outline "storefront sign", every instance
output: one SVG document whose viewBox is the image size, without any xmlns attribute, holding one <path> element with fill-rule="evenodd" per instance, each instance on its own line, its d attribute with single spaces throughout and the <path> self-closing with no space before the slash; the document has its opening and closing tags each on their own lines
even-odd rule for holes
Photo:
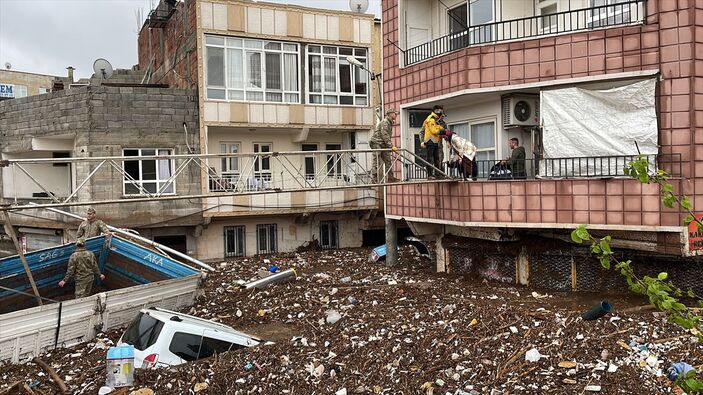
<svg viewBox="0 0 703 395">
<path fill-rule="evenodd" d="M 688 231 L 689 251 L 703 251 L 703 229 L 699 229 L 697 221 L 692 221 L 688 226 Z M 695 215 L 697 219 L 703 222 L 703 213 L 696 213 Z"/>
<path fill-rule="evenodd" d="M 8 84 L 0 84 L 0 97 L 9 98 L 14 98 L 15 96 L 14 89 L 14 85 Z"/>
</svg>

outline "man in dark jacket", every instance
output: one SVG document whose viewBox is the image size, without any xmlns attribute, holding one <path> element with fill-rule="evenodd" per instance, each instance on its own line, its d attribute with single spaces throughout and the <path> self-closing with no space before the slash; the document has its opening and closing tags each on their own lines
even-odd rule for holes
<svg viewBox="0 0 703 395">
<path fill-rule="evenodd" d="M 85 243 L 84 239 L 80 238 L 76 242 L 76 248 L 74 253 L 70 256 L 67 273 L 63 279 L 59 282 L 58 286 L 63 287 L 70 278 L 75 278 L 75 299 L 91 295 L 92 286 L 96 276 L 102 280 L 106 277 L 100 271 L 95 256 L 92 252 L 85 249 Z"/>
<path fill-rule="evenodd" d="M 507 159 L 501 162 L 507 165 L 512 173 L 512 178 L 516 179 L 522 179 L 526 178 L 525 162 L 526 158 L 526 152 L 523 146 L 519 146 L 519 140 L 516 138 L 511 138 L 509 141 L 509 146 L 512 151 L 510 158 Z"/>
</svg>

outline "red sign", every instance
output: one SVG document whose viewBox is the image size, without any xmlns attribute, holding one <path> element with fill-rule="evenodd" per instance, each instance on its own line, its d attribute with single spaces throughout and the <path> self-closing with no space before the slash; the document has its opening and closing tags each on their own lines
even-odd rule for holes
<svg viewBox="0 0 703 395">
<path fill-rule="evenodd" d="M 699 229 L 699 223 L 696 221 L 692 221 L 688 226 L 689 251 L 699 251 L 703 250 L 703 229 Z M 703 222 L 703 214 L 697 212 L 695 215 L 697 219 Z"/>
</svg>

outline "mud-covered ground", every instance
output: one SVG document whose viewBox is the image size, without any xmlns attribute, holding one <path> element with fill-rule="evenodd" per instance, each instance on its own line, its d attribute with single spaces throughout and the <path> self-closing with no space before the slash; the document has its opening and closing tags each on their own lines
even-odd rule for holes
<svg viewBox="0 0 703 395">
<path fill-rule="evenodd" d="M 212 358 L 169 368 L 136 371 L 136 385 L 123 393 L 148 388 L 159 394 L 241 394 L 521 394 L 634 394 L 676 393 L 665 372 L 672 362 L 686 361 L 694 366 L 703 363 L 703 347 L 689 335 L 650 310 L 627 313 L 630 308 L 647 303 L 633 298 L 608 296 L 615 313 L 595 321 L 583 321 L 579 315 L 604 295 L 557 293 L 434 273 L 434 264 L 405 248 L 401 253 L 401 264 L 393 268 L 367 261 L 369 249 L 312 252 L 248 258 L 217 264 L 217 272 L 209 276 L 205 293 L 189 313 L 224 323 L 275 343 L 219 355 Z M 105 380 L 105 346 L 118 340 L 121 331 L 100 335 L 101 340 L 54 351 L 40 357 L 52 365 L 74 393 L 95 394 Z M 17 380 L 29 384 L 37 393 L 58 394 L 58 389 L 36 364 L 0 365 L 0 391 Z M 236 280 L 250 280 L 269 265 L 300 268 L 300 277 L 295 281 L 255 291 L 241 291 Z M 527 353 L 539 352 L 538 362 L 525 361 Z M 326 322 L 336 311 L 342 318 L 332 324 Z"/>
</svg>

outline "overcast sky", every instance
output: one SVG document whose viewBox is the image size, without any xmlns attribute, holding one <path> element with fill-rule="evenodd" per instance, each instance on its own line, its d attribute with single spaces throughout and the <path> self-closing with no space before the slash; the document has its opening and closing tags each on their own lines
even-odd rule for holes
<svg viewBox="0 0 703 395">
<path fill-rule="evenodd" d="M 146 15 L 157 0 L 0 0 L 0 68 L 9 62 L 13 70 L 64 76 L 68 65 L 75 67 L 77 77 L 89 77 L 92 73 L 92 62 L 101 57 L 110 61 L 115 68 L 130 68 L 137 63 L 137 13 L 140 9 Z M 297 4 L 313 7 L 349 10 L 349 0 L 266 0 L 270 2 Z M 368 12 L 380 17 L 380 0 L 371 0 Z"/>
</svg>

